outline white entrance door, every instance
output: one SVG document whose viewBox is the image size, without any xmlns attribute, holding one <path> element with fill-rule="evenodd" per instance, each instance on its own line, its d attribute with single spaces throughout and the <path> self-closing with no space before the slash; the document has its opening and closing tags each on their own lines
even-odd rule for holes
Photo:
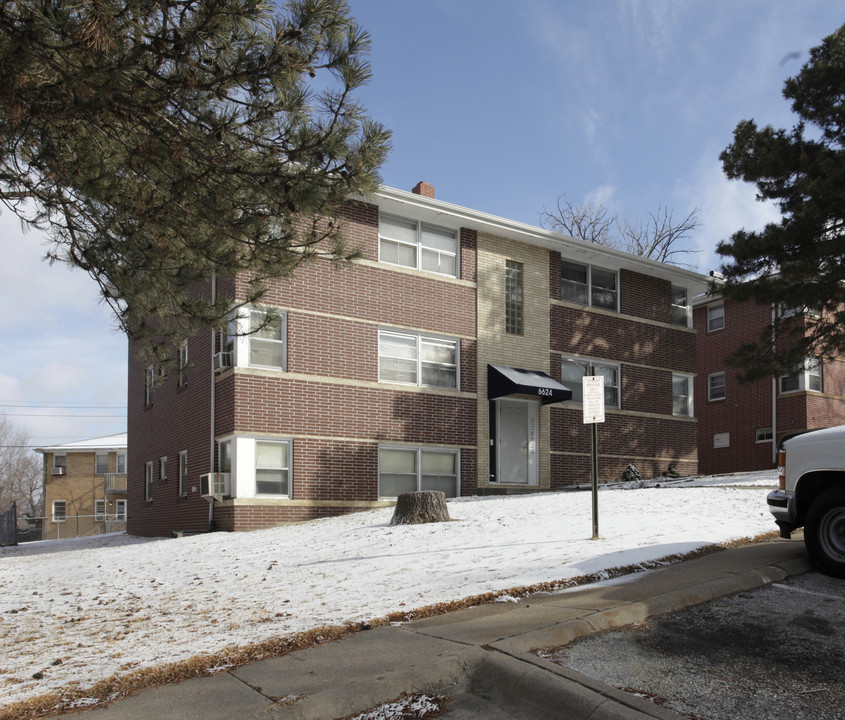
<svg viewBox="0 0 845 720">
<path fill-rule="evenodd" d="M 538 413 L 539 403 L 531 401 L 500 399 L 497 403 L 497 436 L 496 440 L 497 456 L 497 464 L 496 481 L 505 484 L 538 485 L 537 463 L 538 447 Z"/>
</svg>

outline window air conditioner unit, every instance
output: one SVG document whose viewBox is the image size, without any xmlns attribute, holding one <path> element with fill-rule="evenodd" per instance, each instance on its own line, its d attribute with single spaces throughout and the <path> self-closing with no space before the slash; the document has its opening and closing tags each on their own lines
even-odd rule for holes
<svg viewBox="0 0 845 720">
<path fill-rule="evenodd" d="M 213 368 L 215 373 L 219 373 L 233 366 L 232 358 L 232 352 L 218 352 L 213 357 Z"/>
<path fill-rule="evenodd" d="M 51 473 L 53 475 L 64 475 L 65 473 L 65 467 L 59 466 L 55 467 L 53 467 Z"/>
<path fill-rule="evenodd" d="M 202 497 L 214 497 L 219 498 L 231 496 L 231 473 L 209 473 L 200 476 L 200 489 Z"/>
</svg>

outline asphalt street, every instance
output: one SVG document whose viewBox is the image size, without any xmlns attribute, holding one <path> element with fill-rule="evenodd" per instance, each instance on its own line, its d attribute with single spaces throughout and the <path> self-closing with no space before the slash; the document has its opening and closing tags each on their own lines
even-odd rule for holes
<svg viewBox="0 0 845 720">
<path fill-rule="evenodd" d="M 557 651 L 552 660 L 590 677 L 637 694 L 681 715 L 709 720 L 803 720 L 842 720 L 845 710 L 845 581 L 810 572 L 751 591 L 743 592 L 684 610 L 660 616 L 624 629 L 590 636 Z"/>
</svg>

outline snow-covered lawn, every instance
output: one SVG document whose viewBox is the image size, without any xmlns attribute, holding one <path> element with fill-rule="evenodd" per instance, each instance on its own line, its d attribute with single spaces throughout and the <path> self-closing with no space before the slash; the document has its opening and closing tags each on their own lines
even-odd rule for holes
<svg viewBox="0 0 845 720">
<path fill-rule="evenodd" d="M 600 576 L 608 569 L 638 565 L 705 546 L 772 532 L 776 528 L 765 504 L 766 489 L 777 483 L 774 472 L 682 482 L 679 487 L 602 491 L 599 495 L 600 540 L 592 540 L 591 493 L 581 492 L 461 499 L 449 502 L 452 523 L 390 527 L 391 508 L 249 533 L 218 533 L 175 539 L 144 539 L 121 534 L 0 548 L 0 708 L 48 693 L 77 699 L 100 680 L 220 651 L 231 646 L 247 646 L 325 626 L 373 621 L 391 614 L 487 593 L 586 576 Z"/>
</svg>

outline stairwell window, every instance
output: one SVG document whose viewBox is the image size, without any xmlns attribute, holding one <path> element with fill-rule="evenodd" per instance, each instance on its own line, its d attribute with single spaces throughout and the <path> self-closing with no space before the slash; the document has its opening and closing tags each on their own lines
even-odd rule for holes
<svg viewBox="0 0 845 720">
<path fill-rule="evenodd" d="M 379 220 L 380 260 L 387 263 L 439 274 L 457 277 L 458 268 L 457 261 L 458 240 L 457 231 L 389 215 L 381 215 Z"/>
<path fill-rule="evenodd" d="M 616 271 L 561 259 L 561 298 L 566 301 L 613 311 L 618 311 L 618 288 L 617 275 Z"/>
<path fill-rule="evenodd" d="M 523 263 L 507 259 L 505 273 L 505 329 L 507 334 L 524 335 L 524 286 L 524 267 Z"/>
<path fill-rule="evenodd" d="M 383 330 L 379 332 L 379 381 L 451 389 L 458 387 L 458 344 L 456 340 L 430 335 Z"/>
</svg>

